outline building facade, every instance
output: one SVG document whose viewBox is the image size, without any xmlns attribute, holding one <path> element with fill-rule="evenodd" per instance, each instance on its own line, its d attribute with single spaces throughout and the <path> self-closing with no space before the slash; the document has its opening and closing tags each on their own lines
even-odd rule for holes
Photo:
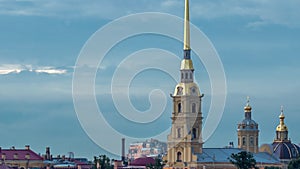
<svg viewBox="0 0 300 169">
<path fill-rule="evenodd" d="M 9 149 L 4 149 L 0 148 L 0 159 L 1 163 L 11 168 L 19 169 L 36 168 L 40 168 L 44 167 L 43 160 L 43 158 L 39 155 L 30 149 L 30 146 L 26 145 L 28 146 L 25 146 L 25 149 L 17 149 L 14 147 L 13 147 Z"/>
</svg>

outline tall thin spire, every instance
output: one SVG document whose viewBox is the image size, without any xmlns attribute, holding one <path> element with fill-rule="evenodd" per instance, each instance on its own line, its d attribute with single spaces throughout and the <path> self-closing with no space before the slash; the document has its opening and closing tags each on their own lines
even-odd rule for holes
<svg viewBox="0 0 300 169">
<path fill-rule="evenodd" d="M 185 8 L 184 25 L 184 59 L 190 59 L 190 50 L 191 52 L 190 43 L 190 25 L 189 8 L 189 0 L 185 0 Z"/>
</svg>

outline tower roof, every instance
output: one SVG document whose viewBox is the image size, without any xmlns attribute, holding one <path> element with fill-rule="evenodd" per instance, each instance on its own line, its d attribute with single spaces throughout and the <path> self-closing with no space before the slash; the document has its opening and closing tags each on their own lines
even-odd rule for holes
<svg viewBox="0 0 300 169">
<path fill-rule="evenodd" d="M 185 0 L 185 9 L 184 24 L 184 50 L 190 50 L 190 25 L 189 10 L 189 0 Z"/>
<path fill-rule="evenodd" d="M 276 131 L 280 132 L 284 132 L 288 131 L 288 129 L 284 122 L 285 116 L 283 112 L 284 112 L 283 107 L 282 105 L 281 108 L 281 113 L 279 117 L 280 121 L 280 124 L 276 127 Z"/>
<path fill-rule="evenodd" d="M 241 121 L 238 125 L 238 130 L 258 130 L 258 125 L 251 117 L 251 113 L 252 107 L 250 105 L 250 98 L 248 95 L 247 100 L 247 102 L 245 107 L 244 108 L 245 113 L 245 117 L 242 122 Z"/>
</svg>

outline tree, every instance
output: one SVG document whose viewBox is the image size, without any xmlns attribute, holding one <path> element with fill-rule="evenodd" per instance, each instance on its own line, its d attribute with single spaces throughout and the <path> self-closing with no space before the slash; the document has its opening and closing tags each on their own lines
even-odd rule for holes
<svg viewBox="0 0 300 169">
<path fill-rule="evenodd" d="M 264 168 L 266 169 L 282 169 L 280 167 L 276 167 L 272 166 L 268 167 L 268 166 Z"/>
<path fill-rule="evenodd" d="M 164 164 L 163 163 L 161 159 L 160 158 L 156 158 L 155 161 L 155 163 L 153 164 L 149 164 L 145 167 L 148 169 L 163 169 Z"/>
<path fill-rule="evenodd" d="M 300 158 L 296 159 L 295 159 L 289 162 L 288 167 L 288 169 L 300 169 Z"/>
<path fill-rule="evenodd" d="M 254 168 L 257 169 L 256 165 L 256 161 L 253 156 L 252 153 L 246 151 L 242 151 L 236 154 L 232 154 L 229 159 L 229 161 L 233 164 L 239 169 L 250 169 Z"/>
<path fill-rule="evenodd" d="M 99 157 L 95 156 L 94 157 L 94 169 L 113 169 L 113 165 L 111 165 L 111 160 L 105 155 L 100 155 Z"/>
</svg>

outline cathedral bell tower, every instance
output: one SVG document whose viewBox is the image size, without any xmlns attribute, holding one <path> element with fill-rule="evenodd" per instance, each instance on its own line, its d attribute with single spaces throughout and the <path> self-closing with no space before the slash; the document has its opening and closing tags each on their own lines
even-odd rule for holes
<svg viewBox="0 0 300 169">
<path fill-rule="evenodd" d="M 194 81 L 194 70 L 193 63 L 191 59 L 190 36 L 189 8 L 189 0 L 185 0 L 185 6 L 184 29 L 184 57 L 181 63 L 180 72 L 181 75 L 180 82 L 175 88 L 174 94 L 171 96 L 173 100 L 172 125 L 170 134 L 168 136 L 168 145 L 167 166 L 171 168 L 181 168 L 193 165 L 197 160 L 197 158 L 194 154 L 198 153 L 202 153 L 202 146 L 203 144 L 201 135 L 202 129 L 202 123 L 201 100 L 203 96 L 201 94 L 198 85 Z"/>
<path fill-rule="evenodd" d="M 243 121 L 238 124 L 238 128 L 237 132 L 238 136 L 238 148 L 240 148 L 253 153 L 257 153 L 258 151 L 258 139 L 259 135 L 258 124 L 253 120 L 251 116 L 251 112 L 252 108 L 249 103 L 249 97 L 248 97 L 246 106 L 244 107 L 245 117 Z"/>
</svg>

